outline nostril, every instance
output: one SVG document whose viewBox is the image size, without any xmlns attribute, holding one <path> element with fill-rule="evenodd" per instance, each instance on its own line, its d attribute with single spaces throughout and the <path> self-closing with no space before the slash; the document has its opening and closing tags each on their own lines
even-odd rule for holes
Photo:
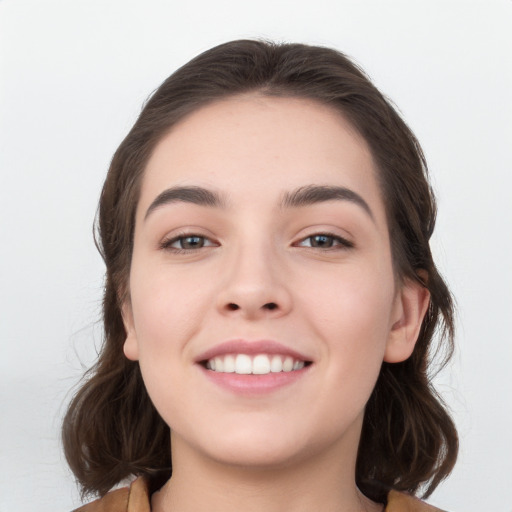
<svg viewBox="0 0 512 512">
<path fill-rule="evenodd" d="M 270 303 L 265 303 L 262 307 L 262 309 L 272 311 L 276 309 L 279 309 L 279 306 L 274 302 L 268 302 Z M 229 303 L 225 306 L 227 310 L 232 311 L 236 311 L 241 309 L 241 306 L 235 303 Z"/>
</svg>

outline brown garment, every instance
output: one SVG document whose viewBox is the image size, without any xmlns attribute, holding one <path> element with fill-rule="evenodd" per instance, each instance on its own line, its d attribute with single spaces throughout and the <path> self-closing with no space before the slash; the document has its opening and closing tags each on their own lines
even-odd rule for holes
<svg viewBox="0 0 512 512">
<path fill-rule="evenodd" d="M 91 503 L 85 505 L 72 512 L 151 512 L 150 505 L 150 498 L 146 482 L 143 478 L 137 478 L 130 486 L 112 491 L 108 493 L 103 497 Z"/>
<path fill-rule="evenodd" d="M 146 483 L 143 478 L 138 478 L 128 487 L 109 492 L 109 493 L 102 498 L 78 508 L 73 512 L 151 512 L 150 505 L 150 498 Z M 396 491 L 391 491 L 388 496 L 388 504 L 384 512 L 444 512 L 437 508 L 427 504 L 416 498 Z"/>
</svg>

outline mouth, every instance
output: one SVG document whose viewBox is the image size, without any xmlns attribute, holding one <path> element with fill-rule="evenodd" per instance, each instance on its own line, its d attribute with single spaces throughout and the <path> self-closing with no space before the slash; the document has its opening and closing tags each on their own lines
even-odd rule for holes
<svg viewBox="0 0 512 512">
<path fill-rule="evenodd" d="M 199 362 L 206 369 L 218 373 L 232 373 L 240 375 L 266 375 L 272 373 L 287 373 L 301 370 L 313 363 L 291 355 L 262 353 L 252 355 L 243 353 L 230 353 L 216 356 Z"/>
<path fill-rule="evenodd" d="M 249 340 L 237 338 L 228 340 L 219 344 L 215 345 L 199 355 L 195 361 L 210 381 L 231 393 L 249 396 L 266 394 L 288 386 L 304 378 L 315 361 L 312 357 L 296 350 L 288 344 L 284 344 L 271 340 Z"/>
</svg>

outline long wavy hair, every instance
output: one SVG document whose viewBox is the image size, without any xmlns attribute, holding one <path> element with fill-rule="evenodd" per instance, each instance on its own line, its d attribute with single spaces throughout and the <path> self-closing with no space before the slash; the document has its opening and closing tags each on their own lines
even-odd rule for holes
<svg viewBox="0 0 512 512">
<path fill-rule="evenodd" d="M 451 294 L 435 266 L 429 244 L 436 218 L 435 198 L 429 185 L 426 162 L 418 141 L 397 112 L 360 69 L 343 54 L 331 49 L 298 44 L 276 44 L 262 41 L 240 40 L 220 45 L 199 55 L 167 78 L 148 100 L 135 124 L 114 154 L 102 191 L 96 223 L 96 242 L 106 266 L 103 308 L 104 342 L 96 364 L 87 372 L 68 408 L 63 425 L 63 444 L 67 460 L 85 494 L 102 494 L 130 475 L 145 475 L 152 490 L 161 486 L 172 474 L 169 429 L 154 407 L 146 391 L 138 364 L 122 356 L 126 334 L 121 315 L 121 306 L 126 297 L 133 245 L 135 213 L 145 166 L 155 146 L 178 121 L 204 105 L 230 96 L 253 92 L 269 96 L 294 97 L 314 100 L 341 113 L 367 142 L 378 169 L 378 180 L 385 203 L 395 272 L 398 278 L 418 281 L 429 290 L 431 299 L 413 354 L 404 362 L 392 364 L 383 363 L 376 385 L 366 407 L 356 467 L 356 482 L 362 492 L 374 501 L 385 502 L 389 489 L 429 495 L 454 467 L 458 449 L 457 432 L 444 404 L 432 386 L 433 355 L 444 354 L 441 363 L 447 362 L 453 351 L 454 315 Z"/>
</svg>

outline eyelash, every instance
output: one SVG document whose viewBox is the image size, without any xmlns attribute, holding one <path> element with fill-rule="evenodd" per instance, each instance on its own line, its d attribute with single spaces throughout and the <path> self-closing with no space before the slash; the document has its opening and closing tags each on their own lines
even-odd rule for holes
<svg viewBox="0 0 512 512">
<path fill-rule="evenodd" d="M 329 232 L 322 232 L 320 233 L 316 233 L 304 238 L 299 241 L 298 246 L 307 240 L 311 240 L 315 238 L 320 237 L 330 239 L 333 245 L 326 248 L 324 247 L 302 246 L 311 249 L 319 249 L 324 251 L 328 251 L 345 250 L 354 248 L 354 243 L 344 238 Z"/>
<path fill-rule="evenodd" d="M 160 249 L 166 250 L 172 252 L 179 254 L 188 253 L 194 252 L 205 247 L 214 247 L 215 243 L 211 241 L 208 237 L 201 235 L 193 233 L 184 233 L 173 237 L 169 239 L 164 239 L 160 244 Z M 203 244 L 199 247 L 193 248 L 186 248 L 172 247 L 172 245 L 183 240 L 194 238 L 203 240 Z M 211 244 L 205 246 L 206 241 L 211 242 Z"/>
<path fill-rule="evenodd" d="M 160 249 L 170 251 L 179 254 L 191 253 L 207 247 L 215 247 L 217 244 L 207 237 L 192 233 L 183 233 L 168 239 L 163 240 L 160 244 Z M 345 250 L 354 248 L 354 243 L 344 238 L 334 234 L 326 232 L 311 234 L 293 245 L 296 247 L 305 247 L 312 250 L 319 249 L 323 251 L 328 251 Z M 202 245 L 194 248 L 172 247 L 172 245 L 178 242 L 183 243 L 183 240 L 195 238 L 203 240 L 203 244 Z M 311 245 L 308 246 L 300 245 L 308 240 L 313 241 L 311 240 L 317 237 L 322 237 L 329 240 L 332 245 L 329 247 L 315 247 Z M 207 245 L 203 245 L 207 242 L 211 242 Z"/>
</svg>

